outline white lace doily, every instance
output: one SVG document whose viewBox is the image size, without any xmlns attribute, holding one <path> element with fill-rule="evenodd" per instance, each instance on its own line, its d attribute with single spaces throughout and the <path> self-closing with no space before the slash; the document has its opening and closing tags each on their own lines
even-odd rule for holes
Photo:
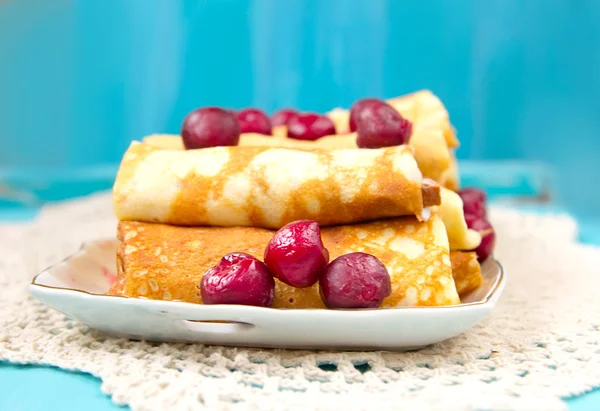
<svg viewBox="0 0 600 411">
<path fill-rule="evenodd" d="M 600 384 L 600 249 L 575 244 L 576 226 L 570 217 L 529 215 L 504 209 L 491 208 L 491 217 L 498 235 L 497 255 L 508 275 L 508 285 L 497 309 L 487 320 L 462 336 L 417 352 L 405 353 L 372 352 L 352 353 L 242 349 L 180 344 L 156 344 L 109 338 L 72 321 L 28 296 L 26 287 L 34 274 L 76 250 L 82 241 L 115 235 L 115 226 L 109 193 L 45 208 L 37 220 L 28 224 L 0 224 L 0 359 L 17 362 L 50 364 L 69 369 L 84 370 L 103 379 L 102 389 L 118 403 L 128 404 L 135 410 L 242 409 L 280 410 L 291 409 L 322 409 L 489 410 L 566 410 L 561 397 L 581 393 Z"/>
</svg>

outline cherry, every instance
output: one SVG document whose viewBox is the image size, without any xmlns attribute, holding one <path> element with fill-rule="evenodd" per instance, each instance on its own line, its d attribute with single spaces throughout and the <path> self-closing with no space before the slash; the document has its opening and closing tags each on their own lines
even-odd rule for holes
<svg viewBox="0 0 600 411">
<path fill-rule="evenodd" d="M 466 188 L 458 192 L 463 202 L 463 209 L 465 214 L 470 214 L 475 215 L 479 217 L 486 217 L 486 197 L 485 193 L 481 190 L 476 188 Z"/>
<path fill-rule="evenodd" d="M 487 199 L 484 191 L 480 189 L 472 187 L 461 189 L 458 193 L 464 201 L 467 199 L 471 201 L 475 201 L 485 203 Z"/>
<path fill-rule="evenodd" d="M 288 125 L 288 124 L 292 118 L 298 116 L 299 113 L 296 109 L 284 109 L 280 110 L 274 114 L 271 118 L 271 122 L 274 127 L 281 125 Z"/>
<path fill-rule="evenodd" d="M 329 264 L 319 280 L 319 285 L 321 297 L 325 305 L 329 308 L 378 308 L 382 302 L 391 292 L 391 280 L 386 268 L 379 259 L 370 254 L 355 252 L 338 257 Z"/>
<path fill-rule="evenodd" d="M 412 124 L 409 120 L 405 119 L 391 106 L 383 102 L 372 100 L 359 104 L 358 102 L 356 105 L 354 120 L 356 125 L 357 135 L 357 145 L 361 148 L 376 148 L 402 145 L 408 141 L 412 133 Z"/>
<path fill-rule="evenodd" d="M 268 135 L 272 134 L 271 122 L 267 115 L 261 110 L 253 108 L 248 108 L 238 112 L 237 116 L 240 126 L 241 133 L 256 133 Z"/>
<path fill-rule="evenodd" d="M 303 140 L 316 140 L 324 136 L 336 134 L 335 126 L 331 119 L 323 115 L 312 113 L 304 113 L 291 118 L 288 123 L 288 137 Z"/>
<path fill-rule="evenodd" d="M 365 108 L 369 107 L 374 108 L 386 104 L 385 102 L 379 99 L 375 98 L 367 98 L 356 101 L 352 106 L 350 110 L 349 126 L 351 132 L 355 132 L 357 130 L 356 121 L 360 114 Z"/>
<path fill-rule="evenodd" d="M 219 263 L 210 269 L 203 275 L 200 285 L 202 299 L 204 304 L 234 304 L 271 307 L 274 299 L 274 280 L 266 265 L 251 255 L 239 252 L 234 252 L 224 256 Z"/>
<path fill-rule="evenodd" d="M 322 242 L 319 226 L 316 221 L 300 220 L 288 224 L 279 230 L 269 242 L 265 251 L 264 262 L 276 278 L 289 285 L 300 288 L 311 287 L 317 280 L 329 262 L 329 253 Z"/>
<path fill-rule="evenodd" d="M 466 214 L 465 218 L 468 228 L 472 229 L 479 232 L 482 238 L 480 245 L 474 250 L 476 253 L 480 262 L 484 261 L 492 254 L 495 247 L 495 232 L 492 226 L 485 217 L 472 214 Z"/>
<path fill-rule="evenodd" d="M 240 127 L 235 115 L 230 111 L 215 107 L 206 107 L 197 109 L 188 114 L 184 120 L 181 131 L 182 138 L 186 149 L 195 149 L 219 146 L 234 146 L 238 144 L 240 135 Z"/>
</svg>

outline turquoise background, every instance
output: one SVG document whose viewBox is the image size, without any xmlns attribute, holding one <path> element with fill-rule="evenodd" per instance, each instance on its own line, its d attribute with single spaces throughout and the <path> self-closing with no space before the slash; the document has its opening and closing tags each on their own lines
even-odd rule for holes
<svg viewBox="0 0 600 411">
<path fill-rule="evenodd" d="M 184 115 L 196 107 L 209 104 L 237 108 L 254 105 L 270 112 L 285 105 L 317 111 L 348 105 L 364 96 L 390 97 L 427 87 L 445 102 L 463 145 L 458 152 L 465 182 L 486 187 L 493 197 L 538 197 L 550 191 L 552 200 L 547 210 L 568 209 L 581 223 L 583 241 L 600 244 L 600 192 L 598 187 L 600 150 L 600 1 L 594 0 L 235 0 L 0 0 L 0 219 L 30 219 L 41 204 L 109 188 L 120 157 L 130 141 L 155 132 L 177 133 Z M 77 409 L 106 410 L 118 408 L 99 392 L 99 381 L 93 377 L 44 367 L 23 367 L 0 362 L 0 409 Z M 570 410 L 600 410 L 599 391 L 569 401 Z"/>
<path fill-rule="evenodd" d="M 186 113 L 196 107 L 211 104 L 232 107 L 256 106 L 269 111 L 285 106 L 322 111 L 338 106 L 348 106 L 362 96 L 390 97 L 423 88 L 430 88 L 445 101 L 463 143 L 458 157 L 473 159 L 520 159 L 541 161 L 552 165 L 557 179 L 555 198 L 579 216 L 597 215 L 600 208 L 600 192 L 594 189 L 600 176 L 596 162 L 600 153 L 600 23 L 600 3 L 596 0 L 423 0 L 222 0 L 200 1 L 120 0 L 86 1 L 5 0 L 0 3 L 0 166 L 32 167 L 116 164 L 130 140 L 155 132 L 177 132 Z"/>
</svg>

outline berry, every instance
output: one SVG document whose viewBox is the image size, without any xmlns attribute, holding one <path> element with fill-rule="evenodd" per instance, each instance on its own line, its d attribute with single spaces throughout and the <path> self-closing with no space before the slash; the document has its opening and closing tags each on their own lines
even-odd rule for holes
<svg viewBox="0 0 600 411">
<path fill-rule="evenodd" d="M 463 202 L 463 209 L 465 214 L 470 214 L 475 215 L 479 217 L 486 217 L 486 197 L 485 193 L 481 190 L 474 188 L 467 188 L 462 190 L 458 192 Z"/>
<path fill-rule="evenodd" d="M 356 110 L 355 118 L 357 135 L 357 145 L 361 148 L 376 148 L 402 145 L 408 141 L 412 133 L 412 123 L 408 120 L 403 118 L 394 108 L 387 104 L 382 102 L 370 102 L 362 105 L 360 111 Z"/>
<path fill-rule="evenodd" d="M 239 252 L 234 252 L 224 256 L 219 263 L 207 271 L 203 276 L 200 286 L 202 299 L 204 304 L 235 304 L 270 307 L 273 303 L 275 282 L 266 265 L 251 255 Z"/>
<path fill-rule="evenodd" d="M 391 292 L 391 280 L 386 268 L 380 260 L 370 254 L 355 252 L 338 257 L 329 264 L 319 280 L 321 298 L 328 308 L 378 308 L 382 302 Z"/>
<path fill-rule="evenodd" d="M 351 132 L 355 132 L 357 130 L 356 121 L 360 114 L 364 109 L 369 107 L 372 108 L 378 107 L 382 105 L 387 105 L 384 101 L 374 98 L 366 98 L 358 101 L 353 104 L 350 110 L 349 126 Z"/>
<path fill-rule="evenodd" d="M 238 144 L 240 135 L 240 127 L 235 115 L 230 111 L 215 107 L 205 107 L 193 111 L 187 115 L 182 125 L 181 134 L 186 149 L 196 149 L 219 146 L 234 146 Z"/>
<path fill-rule="evenodd" d="M 282 109 L 275 113 L 271 118 L 271 122 L 274 127 L 281 125 L 288 125 L 289 121 L 294 117 L 298 116 L 299 112 L 293 109 Z"/>
<path fill-rule="evenodd" d="M 272 132 L 271 122 L 265 113 L 260 110 L 252 108 L 248 108 L 238 112 L 237 116 L 240 126 L 241 133 L 257 133 L 271 136 Z"/>
<path fill-rule="evenodd" d="M 304 113 L 291 118 L 288 123 L 288 137 L 303 140 L 316 140 L 324 136 L 336 134 L 335 125 L 328 117 L 313 113 Z"/>
<path fill-rule="evenodd" d="M 300 288 L 310 287 L 318 280 L 319 276 L 324 270 L 329 260 L 329 253 L 322 242 L 319 226 L 316 221 L 302 220 L 290 223 L 279 230 L 270 241 L 265 251 L 264 260 L 266 265 L 276 278 L 289 285 Z"/>
</svg>

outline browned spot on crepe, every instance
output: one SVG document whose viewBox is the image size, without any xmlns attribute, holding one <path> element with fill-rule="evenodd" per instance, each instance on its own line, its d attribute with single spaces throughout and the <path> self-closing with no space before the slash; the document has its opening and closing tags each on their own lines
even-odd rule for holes
<svg viewBox="0 0 600 411">
<path fill-rule="evenodd" d="M 191 170 L 181 181 L 181 189 L 171 205 L 171 211 L 168 221 L 175 224 L 188 225 L 196 225 L 200 221 L 207 221 L 206 208 L 202 207 L 209 199 L 209 193 L 213 199 L 226 202 L 222 192 L 228 177 L 244 172 L 248 164 L 259 154 L 263 152 L 268 148 L 249 148 L 245 150 L 236 150 L 236 155 L 231 156 L 218 176 L 205 176 L 199 175 Z M 264 224 L 264 218 L 262 212 L 255 207 L 253 203 L 248 203 L 251 226 L 260 226 Z M 264 182 L 258 179 L 254 180 L 258 186 L 263 186 Z"/>
</svg>

